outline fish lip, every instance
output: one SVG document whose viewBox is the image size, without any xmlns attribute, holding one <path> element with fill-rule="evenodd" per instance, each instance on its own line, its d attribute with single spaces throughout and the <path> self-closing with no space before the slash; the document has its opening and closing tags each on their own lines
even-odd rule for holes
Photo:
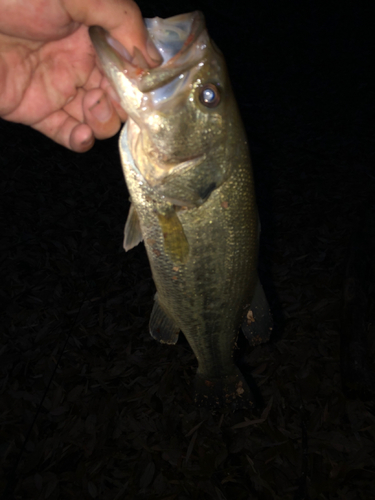
<svg viewBox="0 0 375 500">
<path fill-rule="evenodd" d="M 205 48 L 204 40 L 197 48 L 201 48 L 189 57 L 190 48 L 197 42 L 200 36 L 205 30 L 205 21 L 203 15 L 199 10 L 191 13 L 179 15 L 168 19 L 168 21 L 181 19 L 182 20 L 191 18 L 190 30 L 180 50 L 172 57 L 168 61 L 164 62 L 159 66 L 154 68 L 149 68 L 143 57 L 141 55 L 141 64 L 139 64 L 139 57 L 140 51 L 136 48 L 133 50 L 137 53 L 132 57 L 122 44 L 111 36 L 108 31 L 99 26 L 90 26 L 89 33 L 92 42 L 102 64 L 103 68 L 109 65 L 114 69 L 125 74 L 126 77 L 137 87 L 140 92 L 145 93 L 152 91 L 167 84 L 182 73 L 198 63 L 202 58 L 202 52 Z M 145 19 L 151 23 L 156 20 L 165 21 L 159 18 Z M 152 39 L 152 28 L 148 29 Z"/>
<path fill-rule="evenodd" d="M 111 36 L 109 32 L 100 26 L 90 26 L 89 31 L 90 37 L 94 36 L 98 36 L 98 41 L 104 44 L 108 44 L 123 58 L 130 63 L 132 62 L 132 58 L 126 48 L 116 39 Z M 94 34 L 97 32 L 97 35 Z"/>
<path fill-rule="evenodd" d="M 181 74 L 187 71 L 197 64 L 202 60 L 202 52 L 205 50 L 207 41 L 205 34 L 205 19 L 201 11 L 196 11 L 191 13 L 179 15 L 168 19 L 171 23 L 191 18 L 190 30 L 180 50 L 172 57 L 168 61 L 164 62 L 159 66 L 155 68 L 149 69 L 140 74 L 137 83 L 138 89 L 142 92 L 150 92 L 167 84 L 176 78 Z M 191 47 L 196 43 L 196 50 L 191 51 Z M 204 39 L 199 43 L 202 34 Z M 161 18 L 155 18 L 156 22 Z M 152 38 L 152 30 L 149 30 Z M 154 21 L 147 19 L 145 21 Z"/>
<path fill-rule="evenodd" d="M 123 73 L 131 80 L 137 80 L 137 75 L 140 71 L 140 67 L 134 64 L 133 65 L 135 57 L 132 58 L 127 50 L 119 41 L 112 37 L 107 30 L 100 26 L 89 26 L 89 35 L 93 45 L 104 69 L 109 65 L 118 71 Z"/>
</svg>

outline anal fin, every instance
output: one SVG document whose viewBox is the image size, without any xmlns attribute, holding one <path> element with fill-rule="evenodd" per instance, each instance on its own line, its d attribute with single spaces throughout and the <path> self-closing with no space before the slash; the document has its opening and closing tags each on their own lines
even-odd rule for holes
<svg viewBox="0 0 375 500">
<path fill-rule="evenodd" d="M 138 245 L 143 239 L 138 215 L 136 210 L 131 203 L 128 216 L 125 226 L 124 233 L 124 239 L 123 246 L 126 252 L 127 251 Z"/>
<path fill-rule="evenodd" d="M 156 293 L 153 309 L 151 315 L 149 327 L 151 336 L 156 340 L 161 343 L 170 344 L 176 344 L 179 336 L 179 328 L 172 319 L 170 319 L 160 306 L 157 299 L 157 295 Z"/>
<path fill-rule="evenodd" d="M 248 309 L 241 328 L 250 345 L 255 345 L 267 342 L 271 335 L 273 327 L 273 320 L 267 299 L 264 293 L 262 286 L 258 278 L 250 308 Z"/>
</svg>

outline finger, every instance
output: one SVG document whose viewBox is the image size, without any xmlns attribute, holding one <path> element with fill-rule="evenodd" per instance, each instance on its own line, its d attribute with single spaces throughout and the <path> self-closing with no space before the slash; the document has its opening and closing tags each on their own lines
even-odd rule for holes
<svg viewBox="0 0 375 500">
<path fill-rule="evenodd" d="M 112 105 L 117 113 L 120 119 L 123 123 L 127 120 L 128 116 L 127 114 L 122 107 L 120 101 L 120 99 L 117 94 L 115 90 L 111 85 L 109 81 L 106 77 L 103 77 L 102 82 L 100 86 L 104 91 L 108 97 L 111 101 Z"/>
<path fill-rule="evenodd" d="M 63 108 L 67 113 L 79 122 L 87 123 L 93 131 L 94 135 L 97 139 L 104 139 L 112 136 L 116 134 L 121 126 L 121 122 L 125 122 L 127 118 L 127 114 L 122 108 L 115 92 L 105 77 L 101 77 L 101 82 L 95 79 L 98 87 L 92 87 L 89 81 L 85 88 L 79 88 L 75 97 L 66 105 Z M 105 88 L 99 88 L 100 85 Z M 89 90 L 85 90 L 87 86 Z"/>
<path fill-rule="evenodd" d="M 134 47 L 137 47 L 145 57 L 148 63 L 153 67 L 161 63 L 161 57 L 150 38 L 144 24 L 140 10 L 133 0 L 79 0 L 63 0 L 64 5 L 72 20 L 80 22 L 88 26 L 99 25 L 109 31 L 113 37 L 123 44 L 130 54 L 133 54 Z"/>
<path fill-rule="evenodd" d="M 87 81 L 83 87 L 83 89 L 87 91 L 100 88 L 104 90 L 108 97 L 111 101 L 112 105 L 120 118 L 121 122 L 125 122 L 127 118 L 127 115 L 121 106 L 119 97 L 107 78 L 103 75 L 97 66 L 95 66 L 92 71 Z"/>
<path fill-rule="evenodd" d="M 76 152 L 84 152 L 88 150 L 93 146 L 95 139 L 105 139 L 111 137 L 117 133 L 121 126 L 121 119 L 108 97 L 102 89 L 95 89 L 85 92 L 80 88 L 75 98 L 61 110 L 55 112 L 33 126 L 37 130 L 48 136 L 56 142 Z M 126 115 L 120 107 L 119 109 L 122 115 L 122 119 L 126 120 Z"/>
<path fill-rule="evenodd" d="M 95 138 L 93 136 L 93 131 L 87 124 L 79 123 L 71 129 L 70 127 L 69 145 L 68 147 L 72 150 L 76 152 L 81 153 L 85 152 L 92 148 L 95 142 Z M 66 135 L 69 135 L 69 131 L 68 129 Z M 64 133 L 64 130 L 61 131 Z"/>
<path fill-rule="evenodd" d="M 111 137 L 117 133 L 121 126 L 121 122 L 119 116 L 113 107 L 111 101 L 102 89 L 93 89 L 85 94 L 83 101 L 83 111 L 85 118 L 85 122 L 89 125 L 97 139 L 105 139 Z"/>
<path fill-rule="evenodd" d="M 66 113 L 74 118 L 78 122 L 84 123 L 84 116 L 82 104 L 83 102 L 84 96 L 87 92 L 82 88 L 78 88 L 76 91 L 76 95 L 70 99 L 66 105 L 61 108 L 66 112 Z"/>
<path fill-rule="evenodd" d="M 111 130 L 110 122 L 115 120 L 116 125 L 112 134 L 109 132 L 104 134 L 98 131 L 98 134 L 95 133 L 96 129 L 94 123 L 94 134 L 96 138 L 106 138 L 116 133 L 118 129 L 118 122 L 123 122 L 127 120 L 127 115 L 120 105 L 118 97 L 113 89 L 107 80 L 104 88 L 100 88 L 100 84 L 94 87 L 88 84 L 83 88 L 77 89 L 75 97 L 71 99 L 62 109 L 79 122 L 86 123 L 91 126 L 91 120 L 100 122 L 100 130 L 106 122 Z M 103 82 L 107 79 L 102 78 Z"/>
<path fill-rule="evenodd" d="M 95 141 L 93 132 L 88 124 L 81 123 L 62 109 L 51 114 L 47 117 L 39 122 L 33 125 L 33 128 L 39 131 L 56 142 L 76 152 L 84 152 L 90 149 L 93 145 Z"/>
</svg>

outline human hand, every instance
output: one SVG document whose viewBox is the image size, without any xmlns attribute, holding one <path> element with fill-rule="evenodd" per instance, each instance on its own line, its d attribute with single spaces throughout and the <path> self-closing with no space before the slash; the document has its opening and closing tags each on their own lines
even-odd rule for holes
<svg viewBox="0 0 375 500">
<path fill-rule="evenodd" d="M 119 104 L 115 93 L 97 65 L 96 55 L 88 34 L 88 26 L 100 24 L 132 54 L 134 46 L 138 48 L 152 67 L 160 63 L 160 56 L 149 38 L 138 7 L 132 0 L 0 0 L 0 118 L 29 125 L 64 146 L 78 152 L 84 152 L 92 147 L 96 138 L 101 139 L 110 137 L 118 131 L 126 116 Z"/>
</svg>

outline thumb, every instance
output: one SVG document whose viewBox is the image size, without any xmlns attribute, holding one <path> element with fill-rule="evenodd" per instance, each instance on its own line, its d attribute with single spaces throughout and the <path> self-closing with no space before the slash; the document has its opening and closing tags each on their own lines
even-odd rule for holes
<svg viewBox="0 0 375 500">
<path fill-rule="evenodd" d="M 134 55 L 134 47 L 137 47 L 142 53 L 150 66 L 154 67 L 161 63 L 162 58 L 148 35 L 140 10 L 133 0 L 63 0 L 64 6 L 67 12 L 71 17 L 73 21 L 81 23 L 87 26 L 99 25 L 109 31 L 112 37 L 117 39 L 127 50 L 129 54 Z"/>
</svg>

